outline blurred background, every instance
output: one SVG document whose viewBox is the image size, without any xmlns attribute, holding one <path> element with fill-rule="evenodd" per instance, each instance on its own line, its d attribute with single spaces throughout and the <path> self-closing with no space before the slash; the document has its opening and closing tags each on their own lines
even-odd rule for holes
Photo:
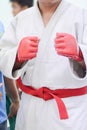
<svg viewBox="0 0 87 130">
<path fill-rule="evenodd" d="M 9 0 L 0 0 L 0 20 L 3 22 L 5 27 L 7 27 L 12 19 L 11 6 Z M 87 8 L 87 0 L 67 0 L 75 4 L 84 8 Z M 36 1 L 37 0 L 35 0 L 35 1 Z"/>
</svg>

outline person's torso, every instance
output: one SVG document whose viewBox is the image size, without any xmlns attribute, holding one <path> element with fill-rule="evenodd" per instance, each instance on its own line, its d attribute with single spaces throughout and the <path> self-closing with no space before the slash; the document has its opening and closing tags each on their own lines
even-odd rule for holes
<svg viewBox="0 0 87 130">
<path fill-rule="evenodd" d="M 18 42 L 24 37 L 29 36 L 36 36 L 40 38 L 39 48 L 38 50 L 37 57 L 34 59 L 29 61 L 27 65 L 26 70 L 22 77 L 23 83 L 27 85 L 32 85 L 32 86 L 37 88 L 45 86 L 53 89 L 64 88 L 78 88 L 87 85 L 87 81 L 85 78 L 81 78 L 74 74 L 70 66 L 69 59 L 66 57 L 58 55 L 55 49 L 54 44 L 55 44 L 54 40 L 57 32 L 60 33 L 68 33 L 74 36 L 81 45 L 82 34 L 83 32 L 83 14 L 82 16 L 83 10 L 79 9 L 64 1 L 62 1 L 60 5 L 56 11 L 52 18 L 46 27 L 44 27 L 41 16 L 40 15 L 37 9 L 34 9 L 37 7 L 33 7 L 30 12 L 31 13 L 26 12 L 24 16 L 20 17 L 16 31 Z M 22 21 L 22 22 L 19 21 L 23 20 Z"/>
</svg>

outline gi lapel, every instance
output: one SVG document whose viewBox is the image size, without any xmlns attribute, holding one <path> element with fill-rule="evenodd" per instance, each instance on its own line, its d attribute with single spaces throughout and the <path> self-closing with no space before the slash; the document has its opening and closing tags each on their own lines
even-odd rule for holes
<svg viewBox="0 0 87 130">
<path fill-rule="evenodd" d="M 63 0 L 62 1 L 59 6 L 56 10 L 51 19 L 46 27 L 44 27 L 43 21 L 39 10 L 37 6 L 36 5 L 37 10 L 36 8 L 37 12 L 36 10 L 36 16 L 40 18 L 39 19 L 37 22 L 39 25 L 39 22 L 42 27 L 41 28 L 43 29 L 43 33 L 41 37 L 40 38 L 39 48 L 38 51 L 39 49 L 37 56 L 37 60 L 39 57 L 39 59 L 43 57 L 44 57 L 44 53 L 46 49 L 46 48 L 48 45 L 50 41 L 51 35 L 52 37 L 52 32 L 58 22 L 58 19 L 60 19 L 62 15 L 62 14 L 64 11 L 65 10 L 68 8 L 69 5 L 70 4 L 65 1 Z"/>
</svg>

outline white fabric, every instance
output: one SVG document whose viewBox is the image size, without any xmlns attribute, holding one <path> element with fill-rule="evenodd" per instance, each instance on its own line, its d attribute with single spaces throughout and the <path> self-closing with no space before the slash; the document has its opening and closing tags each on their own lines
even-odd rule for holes
<svg viewBox="0 0 87 130">
<path fill-rule="evenodd" d="M 75 97 L 63 99 L 64 102 L 68 111 L 69 117 L 69 119 L 64 120 L 60 120 L 58 111 L 56 103 L 54 100 L 50 100 L 45 102 L 44 100 L 31 96 L 28 95 L 23 93 L 21 102 L 17 118 L 16 129 L 17 130 L 86 130 L 87 128 L 87 96 Z"/>
<path fill-rule="evenodd" d="M 44 86 L 48 87 L 52 89 L 69 88 L 79 88 L 87 85 L 87 76 L 86 74 L 84 78 L 79 77 L 73 72 L 69 62 L 68 58 L 61 56 L 58 55 L 55 50 L 54 45 L 54 40 L 57 32 L 62 33 L 60 32 L 72 34 L 76 38 L 79 45 L 82 51 L 86 65 L 87 67 L 87 36 L 86 38 L 87 32 L 87 12 L 84 10 L 74 6 L 70 4 L 65 1 L 62 1 L 60 5 L 56 11 L 55 12 L 47 26 L 45 28 L 44 26 L 41 15 L 39 11 L 37 6 L 25 11 L 17 16 L 5 34 L 0 43 L 0 68 L 5 75 L 11 78 L 17 78 L 22 75 L 22 80 L 24 84 L 34 86 L 35 88 L 39 88 Z M 46 102 L 38 98 L 24 94 L 23 95 L 20 108 L 18 114 L 16 129 L 17 130 L 86 130 L 87 128 L 86 124 L 87 120 L 87 109 L 86 111 L 87 106 L 86 102 L 87 102 L 86 96 L 73 97 L 71 98 L 63 99 L 66 105 L 69 115 L 69 119 L 67 120 L 60 120 L 54 99 Z M 12 73 L 12 69 L 14 64 L 17 51 L 20 41 L 24 36 L 38 36 L 40 39 L 39 47 L 37 56 L 35 59 L 31 60 L 19 70 L 15 71 L 17 72 Z"/>
</svg>

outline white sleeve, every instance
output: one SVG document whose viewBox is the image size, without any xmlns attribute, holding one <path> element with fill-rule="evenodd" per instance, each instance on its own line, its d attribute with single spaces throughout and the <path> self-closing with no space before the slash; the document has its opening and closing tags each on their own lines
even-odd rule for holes
<svg viewBox="0 0 87 130">
<path fill-rule="evenodd" d="M 25 66 L 20 69 L 21 70 L 17 70 L 13 75 L 12 71 L 15 61 L 18 48 L 19 45 L 18 44 L 16 34 L 16 19 L 15 19 L 8 28 L 6 32 L 4 34 L 1 40 L 0 41 L 0 72 L 1 70 L 3 74 L 7 77 L 15 79 L 19 78 L 24 71 L 25 70 Z"/>
<path fill-rule="evenodd" d="M 86 67 L 86 77 L 87 75 L 87 11 L 84 10 L 83 15 L 83 33 L 82 37 L 81 42 L 79 45 L 83 55 L 84 60 Z"/>
<path fill-rule="evenodd" d="M 86 70 L 83 68 L 82 67 L 79 63 L 73 60 L 69 60 L 70 62 L 71 69 L 72 71 L 77 77 L 82 78 L 87 78 L 87 11 L 84 10 L 82 14 L 83 14 L 82 18 L 83 16 L 83 23 L 78 23 L 77 28 L 76 27 L 77 31 L 76 29 L 77 35 L 78 38 L 77 38 L 79 46 L 82 52 L 84 60 L 86 66 Z"/>
</svg>

